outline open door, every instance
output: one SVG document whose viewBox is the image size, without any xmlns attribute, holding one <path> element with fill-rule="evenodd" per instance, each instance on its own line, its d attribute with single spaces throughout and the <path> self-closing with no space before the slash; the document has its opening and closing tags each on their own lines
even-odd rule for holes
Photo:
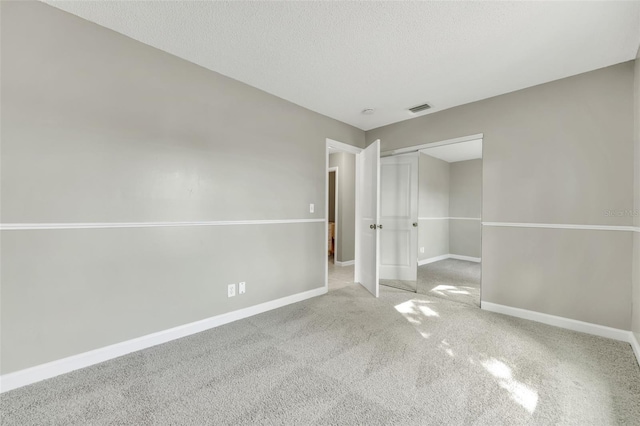
<svg viewBox="0 0 640 426">
<path fill-rule="evenodd" d="M 379 294 L 379 270 L 378 263 L 379 241 L 378 231 L 379 221 L 379 201 L 380 175 L 379 171 L 380 163 L 380 141 L 376 140 L 357 156 L 358 184 L 356 211 L 356 264 L 355 279 L 377 298 Z"/>
<path fill-rule="evenodd" d="M 418 153 L 412 153 L 401 155 L 381 158 L 380 175 L 381 188 L 380 197 L 381 211 L 378 222 L 385 227 L 379 231 L 380 247 L 379 273 L 382 280 L 395 280 L 406 281 L 412 287 L 416 285 L 417 276 L 418 222 Z"/>
</svg>

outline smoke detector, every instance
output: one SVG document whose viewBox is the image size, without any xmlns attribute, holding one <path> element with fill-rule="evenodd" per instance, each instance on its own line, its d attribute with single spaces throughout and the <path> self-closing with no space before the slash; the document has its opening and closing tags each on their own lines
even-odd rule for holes
<svg viewBox="0 0 640 426">
<path fill-rule="evenodd" d="M 361 113 L 367 115 L 371 115 L 376 111 L 372 108 L 367 108 L 363 110 L 362 109 Z"/>
</svg>

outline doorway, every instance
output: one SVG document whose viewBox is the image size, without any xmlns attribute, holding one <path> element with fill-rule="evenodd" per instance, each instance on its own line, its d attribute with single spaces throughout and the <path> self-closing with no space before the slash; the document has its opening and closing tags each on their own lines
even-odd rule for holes
<svg viewBox="0 0 640 426">
<path fill-rule="evenodd" d="M 354 178 L 355 168 L 355 154 L 347 153 L 331 150 L 329 156 L 328 181 L 327 241 L 328 283 L 328 291 L 337 290 L 354 284 L 355 246 L 355 230 L 353 229 L 354 219 L 355 200 L 353 196 L 355 192 L 355 182 Z M 352 194 L 346 199 L 340 199 L 346 194 Z M 344 177 L 341 181 L 341 169 Z"/>
<path fill-rule="evenodd" d="M 473 140 L 419 150 L 420 172 L 419 216 L 418 292 L 423 294 L 470 305 L 480 307 L 481 272 L 482 196 L 482 174 L 483 166 L 482 151 L 483 139 Z"/>
<path fill-rule="evenodd" d="M 356 170 L 357 156 L 362 150 L 358 148 L 335 141 L 327 139 L 326 182 L 327 193 L 326 214 L 326 233 L 327 291 L 333 291 L 355 284 L 355 231 L 356 189 L 357 174 Z"/>
<path fill-rule="evenodd" d="M 337 238 L 337 224 L 339 216 L 338 213 L 338 182 L 337 184 L 338 176 L 338 167 L 330 167 L 328 170 L 328 216 L 328 251 L 329 263 L 335 264 L 337 246 L 336 242 Z"/>
</svg>

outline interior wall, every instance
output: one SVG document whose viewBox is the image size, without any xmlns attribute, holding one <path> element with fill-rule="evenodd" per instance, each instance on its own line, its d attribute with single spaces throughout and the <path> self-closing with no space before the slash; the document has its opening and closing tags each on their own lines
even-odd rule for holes
<svg viewBox="0 0 640 426">
<path fill-rule="evenodd" d="M 337 240 L 336 244 L 337 248 L 337 257 L 334 259 L 340 262 L 347 262 L 355 260 L 355 172 L 356 156 L 352 153 L 338 152 L 329 155 L 329 167 L 338 167 L 338 201 Z"/>
<path fill-rule="evenodd" d="M 620 64 L 393 124 L 366 132 L 367 143 L 380 139 L 384 151 L 483 133 L 483 205 L 482 218 L 484 222 L 520 224 L 525 223 L 549 224 L 629 226 L 633 224 L 633 217 L 609 213 L 632 209 L 634 204 L 633 61 Z M 634 233 L 620 230 L 599 230 L 483 226 L 482 255 L 483 301 L 550 314 L 627 330 L 631 328 L 631 257 Z M 602 305 L 604 301 L 608 308 L 589 311 L 590 307 Z M 608 262 L 614 252 L 615 261 Z"/>
<path fill-rule="evenodd" d="M 420 152 L 419 159 L 419 205 L 418 214 L 419 218 L 418 237 L 418 261 L 422 261 L 450 253 L 449 240 L 449 218 L 450 168 L 450 163 L 425 154 Z"/>
<path fill-rule="evenodd" d="M 632 329 L 635 334 L 637 341 L 640 342 L 640 49 L 639 49 L 634 69 L 635 80 L 634 85 L 634 101 L 635 111 L 634 115 L 635 125 L 635 181 L 634 194 L 634 213 L 633 218 L 636 231 L 634 234 L 633 257 L 633 310 Z"/>
<path fill-rule="evenodd" d="M 335 181 L 336 173 L 332 171 L 328 175 L 328 222 L 335 222 L 335 203 L 336 199 L 335 194 L 336 196 L 335 189 L 336 189 L 335 185 Z"/>
<path fill-rule="evenodd" d="M 450 163 L 449 228 L 449 238 L 450 254 L 477 258 L 481 258 L 481 235 L 482 227 L 481 223 L 482 203 L 482 159 L 475 159 Z"/>
<path fill-rule="evenodd" d="M 318 220 L 314 222 L 240 225 L 36 230 L 3 230 L 1 245 L 1 373 L 4 374 L 162 330 L 324 286 L 325 238 L 324 208 L 310 214 L 308 205 L 325 206 L 326 137 L 363 148 L 364 132 L 158 50 L 39 2 L 1 2 L 1 139 L 2 224 L 193 222 L 247 220 Z M 246 281 L 248 293 L 227 299 L 227 284 Z M 350 179 L 341 167 L 341 178 Z"/>
</svg>

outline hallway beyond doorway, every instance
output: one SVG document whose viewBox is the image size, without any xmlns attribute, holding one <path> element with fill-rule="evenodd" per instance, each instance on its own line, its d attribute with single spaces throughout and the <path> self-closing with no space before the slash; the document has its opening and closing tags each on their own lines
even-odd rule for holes
<svg viewBox="0 0 640 426">
<path fill-rule="evenodd" d="M 328 290 L 331 291 L 337 290 L 354 284 L 354 265 L 344 266 L 339 266 L 334 263 L 333 256 L 330 256 L 328 262 Z"/>
</svg>

